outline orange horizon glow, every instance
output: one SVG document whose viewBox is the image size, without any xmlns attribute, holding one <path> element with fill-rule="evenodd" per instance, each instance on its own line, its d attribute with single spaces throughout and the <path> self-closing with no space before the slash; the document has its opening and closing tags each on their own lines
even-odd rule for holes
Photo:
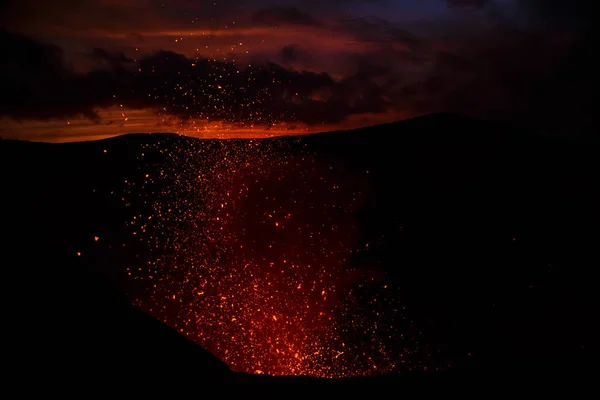
<svg viewBox="0 0 600 400">
<path fill-rule="evenodd" d="M 219 121 L 210 122 L 190 120 L 186 122 L 172 116 L 161 116 L 151 109 L 139 110 L 117 107 L 106 109 L 96 109 L 100 120 L 92 121 L 82 116 L 70 119 L 45 121 L 31 120 L 17 121 L 7 118 L 0 118 L 0 137 L 7 139 L 24 140 L 36 142 L 63 143 L 106 139 L 127 134 L 139 134 L 170 133 L 205 139 L 258 139 L 282 136 L 297 136 L 324 132 L 349 130 L 407 119 L 417 115 L 405 113 L 394 113 L 353 115 L 338 124 L 319 124 L 310 126 L 300 123 L 281 122 L 269 127 L 258 125 L 244 127 Z"/>
</svg>

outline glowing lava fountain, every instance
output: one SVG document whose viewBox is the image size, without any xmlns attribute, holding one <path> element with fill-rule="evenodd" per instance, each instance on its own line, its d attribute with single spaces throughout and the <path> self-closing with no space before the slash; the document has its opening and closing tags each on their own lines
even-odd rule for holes
<svg viewBox="0 0 600 400">
<path fill-rule="evenodd" d="M 146 176 L 145 193 L 151 193 L 152 213 L 136 217 L 130 225 L 153 252 L 146 270 L 129 272 L 146 290 L 134 300 L 136 304 L 224 360 L 233 370 L 274 375 L 307 375 L 321 377 L 343 377 L 379 374 L 401 369 L 420 368 L 418 336 L 385 281 L 385 276 L 371 268 L 353 266 L 353 256 L 369 244 L 361 244 L 355 216 L 368 191 L 367 177 L 349 173 L 340 166 L 320 163 L 311 153 L 290 151 L 284 140 L 250 140 L 208 141 L 182 139 L 144 149 L 144 153 L 159 152 L 167 157 L 159 176 Z"/>
</svg>

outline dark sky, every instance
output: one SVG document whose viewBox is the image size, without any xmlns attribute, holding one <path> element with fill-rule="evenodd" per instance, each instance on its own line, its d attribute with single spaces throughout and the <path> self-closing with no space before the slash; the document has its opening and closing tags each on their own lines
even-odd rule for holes
<svg viewBox="0 0 600 400">
<path fill-rule="evenodd" d="M 598 66 L 592 53 L 596 32 L 592 19 L 592 0 L 280 0 L 162 0 L 0 0 L 0 39 L 4 53 L 0 62 L 0 137 L 58 141 L 105 137 L 128 132 L 174 131 L 205 136 L 259 136 L 347 128 L 386 122 L 432 112 L 457 112 L 477 117 L 499 119 L 567 132 L 592 130 L 592 77 Z"/>
</svg>

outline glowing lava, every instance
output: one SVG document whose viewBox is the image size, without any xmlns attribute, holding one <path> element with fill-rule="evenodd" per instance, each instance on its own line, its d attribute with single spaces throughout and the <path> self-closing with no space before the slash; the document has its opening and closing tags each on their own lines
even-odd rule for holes
<svg viewBox="0 0 600 400">
<path fill-rule="evenodd" d="M 418 340 L 400 305 L 383 281 L 384 277 L 373 270 L 353 266 L 353 256 L 362 246 L 354 217 L 368 189 L 366 178 L 345 172 L 338 166 L 321 164 L 309 154 L 291 154 L 279 140 L 218 141 L 194 141 L 182 139 L 177 146 L 166 150 L 148 149 L 144 151 L 162 151 L 168 159 L 159 177 L 146 176 L 146 189 L 153 193 L 152 214 L 137 218 L 130 224 L 153 251 L 146 271 L 129 271 L 136 280 L 143 280 L 147 292 L 136 299 L 136 304 L 215 354 L 237 371 L 278 375 L 308 375 L 322 377 L 341 377 L 380 374 L 403 368 L 419 368 L 419 362 L 410 357 L 419 350 Z"/>
</svg>

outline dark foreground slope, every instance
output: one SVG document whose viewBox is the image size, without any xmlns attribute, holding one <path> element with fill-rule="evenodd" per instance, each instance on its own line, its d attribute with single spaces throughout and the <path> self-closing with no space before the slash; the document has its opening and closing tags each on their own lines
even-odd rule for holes
<svg viewBox="0 0 600 400">
<path fill-rule="evenodd" d="M 414 320 L 441 365 L 452 366 L 446 371 L 373 379 L 366 382 L 434 383 L 535 375 L 561 377 L 590 369 L 596 362 L 599 332 L 595 274 L 600 262 L 600 164 L 597 144 L 543 137 L 444 114 L 355 131 L 283 139 L 293 153 L 313 153 L 322 165 L 334 165 L 353 175 L 368 176 L 370 189 L 367 202 L 357 215 L 362 243 L 370 243 L 368 250 L 356 254 L 355 264 L 379 264 L 391 278 Z M 170 135 L 133 135 L 102 141 L 59 145 L 0 141 L 2 260 L 5 303 L 5 328 L 10 334 L 6 344 L 24 374 L 84 376 L 99 382 L 112 382 L 112 377 L 136 374 L 150 383 L 168 376 L 189 382 L 290 382 L 235 374 L 203 349 L 131 306 L 120 293 L 126 291 L 122 266 L 141 262 L 144 249 L 129 241 L 123 225 L 136 212 L 119 197 L 125 180 L 134 180 L 162 163 L 160 155 L 146 162 L 142 172 L 137 155 L 142 144 L 161 141 L 167 146 L 194 140 Z M 92 241 L 97 234 L 106 243 L 127 245 L 100 249 Z M 77 257 L 78 251 L 92 256 Z"/>
<path fill-rule="evenodd" d="M 305 139 L 326 163 L 333 160 L 355 171 L 370 171 L 372 190 L 367 203 L 358 215 L 363 241 L 372 245 L 359 256 L 359 262 L 381 264 L 400 287 L 399 291 L 430 343 L 446 355 L 452 364 L 514 371 L 523 366 L 574 368 L 588 362 L 598 349 L 599 322 L 593 317 L 600 311 L 593 274 L 600 262 L 600 255 L 597 251 L 600 238 L 600 165 L 598 140 L 578 141 L 563 137 L 551 137 L 451 115 L 433 115 L 393 124 L 341 134 L 315 136 Z"/>
</svg>

